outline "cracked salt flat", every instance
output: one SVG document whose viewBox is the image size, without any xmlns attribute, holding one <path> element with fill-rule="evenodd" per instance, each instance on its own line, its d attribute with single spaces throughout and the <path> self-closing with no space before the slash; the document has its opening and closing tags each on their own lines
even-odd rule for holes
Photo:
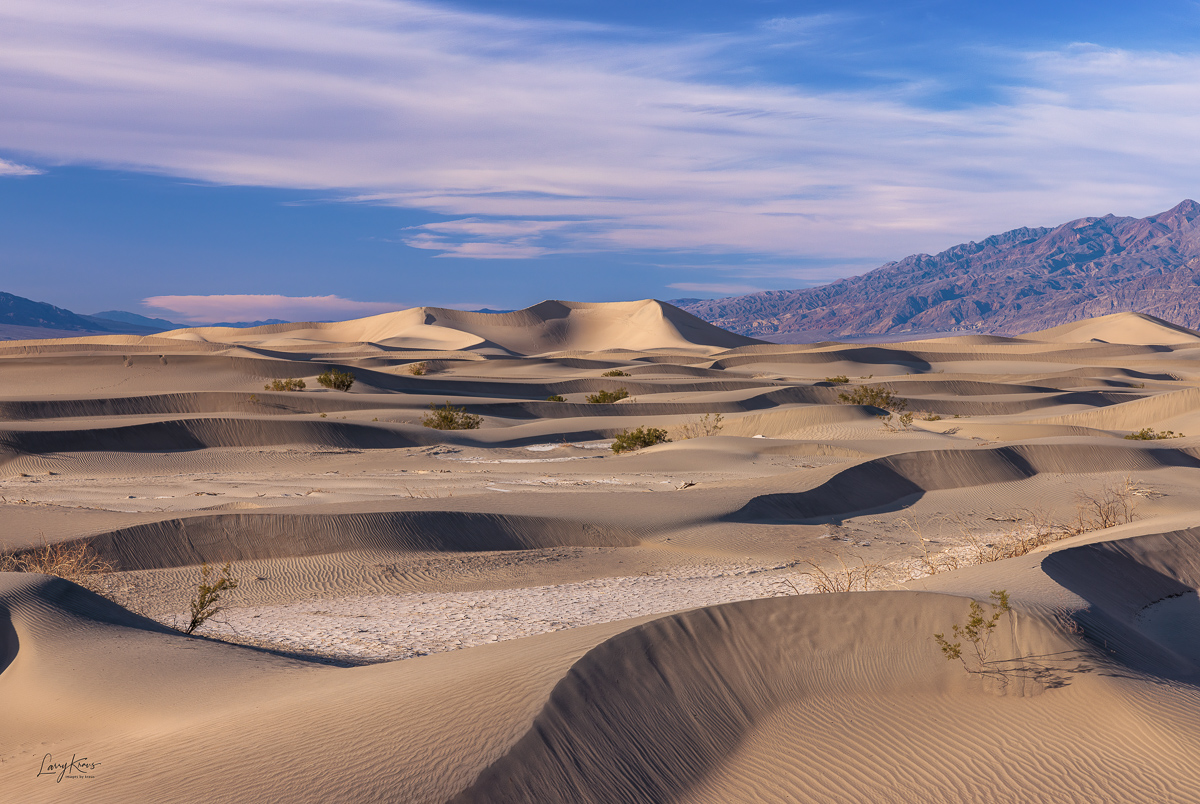
<svg viewBox="0 0 1200 804">
<path fill-rule="evenodd" d="M 218 636 L 231 634 L 284 649 L 310 651 L 356 659 L 395 660 L 594 624 L 813 589 L 807 576 L 775 574 L 782 566 L 729 565 L 685 577 L 662 575 L 607 578 L 559 585 L 456 593 L 428 593 L 388 596 L 358 596 L 288 604 L 227 609 L 222 615 L 223 623 L 208 622 L 199 632 Z M 795 586 L 785 588 L 784 577 Z"/>
</svg>

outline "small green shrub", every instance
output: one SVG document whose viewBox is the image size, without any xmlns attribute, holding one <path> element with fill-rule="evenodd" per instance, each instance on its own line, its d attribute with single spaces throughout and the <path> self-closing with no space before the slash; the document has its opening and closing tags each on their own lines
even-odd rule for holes
<svg viewBox="0 0 1200 804">
<path fill-rule="evenodd" d="M 1160 431 L 1156 431 L 1152 428 L 1147 427 L 1139 431 L 1123 436 L 1127 440 L 1160 440 L 1185 437 L 1183 433 L 1176 433 L 1170 430 Z"/>
<path fill-rule="evenodd" d="M 842 402 L 848 404 L 870 406 L 896 412 L 905 410 L 908 404 L 907 400 L 896 396 L 889 390 L 880 386 L 863 385 L 856 388 L 849 393 L 839 393 L 838 399 Z"/>
<path fill-rule="evenodd" d="M 615 368 L 611 370 L 603 373 L 602 376 L 607 377 L 627 377 L 631 375 L 619 369 Z"/>
<path fill-rule="evenodd" d="M 546 401 L 553 402 L 566 402 L 565 398 L 561 395 L 552 395 L 547 397 Z"/>
<path fill-rule="evenodd" d="M 635 450 L 670 441 L 665 430 L 658 428 L 640 426 L 633 430 L 625 430 L 617 434 L 611 447 L 614 453 L 618 453 Z"/>
<path fill-rule="evenodd" d="M 231 563 L 227 562 L 216 579 L 210 582 L 211 569 L 207 563 L 202 563 L 201 578 L 196 595 L 191 604 L 191 621 L 183 632 L 190 635 L 201 625 L 222 610 L 218 603 L 223 593 L 237 588 L 239 584 L 238 580 L 230 576 Z"/>
<path fill-rule="evenodd" d="M 923 421 L 938 421 L 942 419 L 940 415 L 933 413 L 929 413 L 923 417 Z"/>
<path fill-rule="evenodd" d="M 586 399 L 588 403 L 597 404 L 610 404 L 629 397 L 627 390 L 623 387 L 615 391 L 611 392 L 603 389 L 595 394 L 588 395 Z"/>
<path fill-rule="evenodd" d="M 837 375 L 823 378 L 825 382 L 835 385 L 848 384 L 850 381 L 846 375 Z"/>
<path fill-rule="evenodd" d="M 426 427 L 441 430 L 466 430 L 479 429 L 483 417 L 467 413 L 464 407 L 456 407 L 446 400 L 444 407 L 437 407 L 434 403 L 430 403 L 429 408 L 431 412 L 423 417 L 422 424 Z"/>
<path fill-rule="evenodd" d="M 426 362 L 412 363 L 408 367 L 408 372 L 414 376 L 422 376 L 428 373 L 428 366 Z"/>
<path fill-rule="evenodd" d="M 353 384 L 355 379 L 354 375 L 349 372 L 342 372 L 335 369 L 331 369 L 317 376 L 318 383 L 324 387 L 332 390 L 349 391 Z"/>
<path fill-rule="evenodd" d="M 301 379 L 287 378 L 286 380 L 274 379 L 271 383 L 264 385 L 264 390 L 287 392 L 304 390 L 307 384 Z"/>
<path fill-rule="evenodd" d="M 968 673 L 985 673 L 992 661 L 992 656 L 989 646 L 990 638 L 1001 616 L 1011 611 L 1007 590 L 993 590 L 990 594 L 992 603 L 988 604 L 991 610 L 991 617 L 986 617 L 983 605 L 973 599 L 970 603 L 970 617 L 965 625 L 956 624 L 952 626 L 953 636 L 960 641 L 952 643 L 941 633 L 934 634 L 935 641 L 948 661 L 960 661 Z M 970 644 L 972 649 L 970 659 L 964 658 L 962 640 L 966 639 Z"/>
</svg>

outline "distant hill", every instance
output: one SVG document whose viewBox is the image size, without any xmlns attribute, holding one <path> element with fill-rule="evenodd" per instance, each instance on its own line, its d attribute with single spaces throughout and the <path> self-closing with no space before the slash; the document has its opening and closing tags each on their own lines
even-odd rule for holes
<svg viewBox="0 0 1200 804">
<path fill-rule="evenodd" d="M 915 255 L 884 265 L 866 274 L 810 289 L 771 291 L 714 300 L 678 300 L 683 309 L 718 326 L 748 336 L 786 343 L 856 335 L 885 335 L 902 337 L 925 333 L 964 332 L 1011 335 L 1040 330 L 1115 312 L 1141 312 L 1193 329 L 1200 328 L 1200 204 L 1187 199 L 1171 210 L 1145 218 L 1106 216 L 1083 218 L 1052 228 L 1022 228 L 954 247 L 936 255 Z"/>
<path fill-rule="evenodd" d="M 213 326 L 237 328 L 247 328 L 291 323 L 281 319 L 247 322 L 226 322 L 208 325 L 185 325 L 158 318 L 152 318 L 121 310 L 105 311 L 91 315 L 83 315 L 42 302 L 35 301 L 6 292 L 0 292 L 0 340 L 63 338 L 84 335 L 98 335 L 121 334 L 148 335 L 193 326 Z"/>
<path fill-rule="evenodd" d="M 101 325 L 65 309 L 41 302 L 34 301 L 8 293 L 0 292 L 0 325 L 52 329 L 60 331 L 81 332 L 108 331 Z"/>
<path fill-rule="evenodd" d="M 91 320 L 99 319 L 103 322 L 113 322 L 119 324 L 132 325 L 160 332 L 181 328 L 185 326 L 160 318 L 153 318 L 126 311 L 104 311 L 85 316 Z"/>
</svg>

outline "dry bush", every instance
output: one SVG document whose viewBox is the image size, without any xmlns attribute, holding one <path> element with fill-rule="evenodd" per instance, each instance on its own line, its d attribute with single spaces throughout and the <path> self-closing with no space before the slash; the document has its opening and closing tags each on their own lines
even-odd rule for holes
<svg viewBox="0 0 1200 804">
<path fill-rule="evenodd" d="M 922 417 L 923 421 L 939 421 L 943 418 L 941 416 L 935 413 L 928 413 Z"/>
<path fill-rule="evenodd" d="M 1124 440 L 1160 440 L 1185 437 L 1183 433 L 1176 433 L 1171 430 L 1157 431 L 1152 428 L 1148 427 L 1138 431 L 1124 436 Z"/>
<path fill-rule="evenodd" d="M 913 422 L 914 416 L 912 412 L 906 412 L 895 416 L 891 414 L 875 416 L 881 423 L 884 429 L 889 432 L 898 432 L 910 430 Z"/>
<path fill-rule="evenodd" d="M 301 379 L 289 378 L 285 380 L 275 379 L 269 383 L 264 385 L 264 390 L 268 390 L 280 392 L 290 392 L 304 390 L 307 384 Z"/>
<path fill-rule="evenodd" d="M 907 408 L 908 400 L 898 397 L 891 391 L 881 386 L 863 385 L 848 393 L 839 393 L 838 397 L 840 401 L 846 404 L 861 405 L 879 408 L 895 412 L 901 412 Z"/>
<path fill-rule="evenodd" d="M 56 576 L 79 584 L 86 576 L 114 572 L 114 565 L 95 554 L 88 542 L 81 541 L 73 542 L 47 543 L 44 539 L 41 546 L 0 553 L 0 572 L 16 572 L 37 573 Z"/>
<path fill-rule="evenodd" d="M 1098 492 L 1078 492 L 1076 496 L 1076 528 L 1079 533 L 1094 530 L 1099 530 L 1131 522 L 1136 518 L 1136 509 L 1139 502 L 1138 497 L 1145 496 L 1144 490 L 1137 488 L 1131 478 L 1127 476 L 1123 481 L 1106 483 Z"/>
<path fill-rule="evenodd" d="M 611 448 L 614 453 L 620 453 L 626 451 L 633 451 L 658 444 L 670 441 L 665 430 L 658 428 L 640 426 L 633 430 L 624 430 L 617 434 Z"/>
<path fill-rule="evenodd" d="M 417 363 L 409 364 L 408 369 L 408 374 L 415 376 L 422 376 L 428 374 L 428 364 L 425 362 L 419 362 Z"/>
<path fill-rule="evenodd" d="M 443 430 L 464 430 L 479 429 L 483 420 L 481 416 L 467 413 L 464 407 L 455 407 L 447 400 L 444 406 L 439 408 L 434 403 L 430 403 L 429 408 L 431 413 L 425 415 L 422 420 L 423 426 L 434 429 Z"/>
<path fill-rule="evenodd" d="M 355 380 L 354 374 L 348 372 L 344 372 L 334 369 L 330 369 L 316 376 L 318 383 L 324 387 L 333 390 L 348 392 L 352 386 Z"/>
<path fill-rule="evenodd" d="M 605 372 L 600 376 L 609 377 L 627 377 L 632 375 L 616 368 L 615 368 Z"/>
<path fill-rule="evenodd" d="M 674 434 L 681 440 L 717 435 L 723 427 L 723 415 L 719 414 L 708 414 L 677 426 Z"/>
<path fill-rule="evenodd" d="M 848 384 L 850 381 L 846 375 L 836 375 L 823 378 L 825 382 L 835 385 Z"/>
<path fill-rule="evenodd" d="M 627 390 L 623 387 L 615 391 L 602 390 L 594 394 L 585 396 L 587 402 L 593 404 L 610 404 L 629 397 Z"/>
<path fill-rule="evenodd" d="M 881 563 L 869 561 L 857 554 L 849 554 L 859 563 L 849 567 L 840 553 L 830 553 L 838 563 L 839 568 L 830 570 L 809 559 L 800 562 L 810 567 L 809 571 L 800 574 L 810 577 L 818 593 L 830 593 L 860 591 L 869 591 L 891 581 L 887 566 Z"/>
<path fill-rule="evenodd" d="M 921 545 L 922 549 L 922 555 L 916 559 L 921 575 L 933 575 L 958 569 L 963 563 L 957 554 L 946 552 L 932 553 L 929 548 L 930 540 L 924 536 L 920 523 L 912 520 L 904 519 L 899 520 L 906 526 Z"/>
<path fill-rule="evenodd" d="M 224 609 L 217 604 L 224 593 L 237 588 L 239 584 L 238 580 L 230 576 L 231 563 L 227 562 L 217 578 L 210 580 L 211 569 L 207 563 L 202 564 L 201 577 L 196 596 L 191 603 L 191 618 L 189 624 L 184 630 L 184 634 L 191 634 L 201 625 Z"/>
</svg>

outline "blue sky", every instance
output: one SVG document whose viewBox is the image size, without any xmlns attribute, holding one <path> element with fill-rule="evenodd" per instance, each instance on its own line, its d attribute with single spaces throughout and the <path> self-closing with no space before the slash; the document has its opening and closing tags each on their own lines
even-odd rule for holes
<svg viewBox="0 0 1200 804">
<path fill-rule="evenodd" d="M 1021 225 L 1049 225 L 1090 214 L 1148 215 L 1199 194 L 1200 6 L 1196 3 L 771 2 L 585 2 L 581 0 L 440 3 L 375 0 L 7 0 L 0 16 L 0 289 L 84 312 L 118 308 L 184 321 L 349 317 L 414 305 L 514 308 L 552 297 L 592 301 L 711 296 L 818 284 Z"/>
</svg>

